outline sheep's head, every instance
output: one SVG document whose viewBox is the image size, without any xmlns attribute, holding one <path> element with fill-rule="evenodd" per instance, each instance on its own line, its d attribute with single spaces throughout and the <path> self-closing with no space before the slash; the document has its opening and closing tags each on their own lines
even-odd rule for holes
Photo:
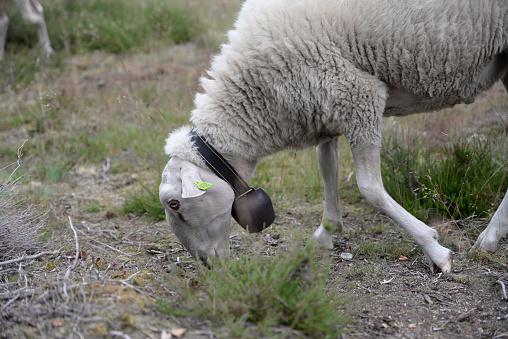
<svg viewBox="0 0 508 339">
<path fill-rule="evenodd" d="M 208 169 L 199 167 L 190 162 L 182 160 L 174 156 L 167 164 L 162 174 L 162 179 L 159 190 L 160 201 L 164 207 L 168 224 L 183 245 L 191 254 L 203 259 L 212 256 L 229 257 L 229 239 L 231 219 L 231 211 L 234 198 L 234 192 L 226 182 L 220 179 Z"/>
</svg>

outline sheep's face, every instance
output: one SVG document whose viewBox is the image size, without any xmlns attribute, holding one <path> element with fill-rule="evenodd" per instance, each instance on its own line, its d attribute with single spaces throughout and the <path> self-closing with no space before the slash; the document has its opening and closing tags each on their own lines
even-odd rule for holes
<svg viewBox="0 0 508 339">
<path fill-rule="evenodd" d="M 173 157 L 167 164 L 162 174 L 162 179 L 159 190 L 160 201 L 165 208 L 166 218 L 170 228 L 184 246 L 191 254 L 203 259 L 212 256 L 229 257 L 229 239 L 231 219 L 231 211 L 234 198 L 234 192 L 228 184 L 219 178 L 209 170 L 201 168 L 189 162 Z"/>
</svg>

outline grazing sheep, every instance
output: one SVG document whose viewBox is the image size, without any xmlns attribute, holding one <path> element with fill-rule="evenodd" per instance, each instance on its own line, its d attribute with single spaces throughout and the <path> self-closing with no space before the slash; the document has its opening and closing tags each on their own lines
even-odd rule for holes
<svg viewBox="0 0 508 339">
<path fill-rule="evenodd" d="M 53 53 L 50 43 L 43 14 L 43 9 L 37 0 L 14 0 L 19 9 L 24 20 L 29 23 L 36 25 L 39 39 L 39 43 L 44 53 L 48 56 Z M 4 50 L 7 32 L 9 23 L 9 19 L 0 6 L 0 60 L 2 60 L 4 55 Z"/>
<path fill-rule="evenodd" d="M 185 126 L 171 133 L 166 142 L 165 150 L 171 157 L 163 172 L 159 195 L 170 227 L 188 251 L 202 258 L 229 255 L 228 239 L 232 212 L 238 219 L 264 213 L 268 208 L 257 208 L 258 201 L 243 194 L 244 180 L 228 184 L 211 170 L 200 154 L 207 149 L 200 140 L 206 140 L 236 171 L 232 176 L 247 179 L 251 177 L 259 160 L 263 157 L 288 148 L 296 149 L 317 145 L 317 156 L 324 182 L 325 205 L 322 223 L 313 236 L 323 245 L 331 247 L 331 233 L 342 225 L 338 188 L 338 136 L 344 135 L 350 144 L 355 164 L 358 187 L 364 199 L 403 227 L 423 250 L 433 272 L 438 268 L 449 273 L 452 265 L 452 252 L 438 243 L 437 232 L 411 215 L 389 196 L 383 188 L 380 169 L 381 125 L 383 116 L 400 116 L 439 109 L 461 103 L 469 103 L 500 79 L 508 87 L 508 2 L 504 0 L 427 0 L 417 1 L 395 0 L 246 0 L 227 42 L 213 61 L 207 76 L 200 80 L 205 93 L 196 94 L 191 120 L 195 127 Z M 498 239 L 508 231 L 508 201 L 506 196 L 486 231 L 481 235 L 477 245 L 485 250 L 495 250 Z M 243 222 L 243 226 L 260 226 L 255 223 Z M 246 206 L 255 210 L 245 212 Z M 258 198 L 266 203 L 267 197 Z"/>
</svg>

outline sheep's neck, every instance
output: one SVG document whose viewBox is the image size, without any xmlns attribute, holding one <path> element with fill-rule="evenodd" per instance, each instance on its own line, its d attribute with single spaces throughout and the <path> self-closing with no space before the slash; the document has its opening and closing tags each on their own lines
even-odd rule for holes
<svg viewBox="0 0 508 339">
<path fill-rule="evenodd" d="M 227 161 L 244 180 L 249 180 L 254 172 L 259 159 L 253 159 L 246 156 L 247 152 L 242 151 L 247 145 L 242 145 L 237 142 L 232 142 L 233 138 L 228 134 L 226 130 L 216 131 L 212 134 L 208 132 L 206 126 L 197 126 L 198 133 L 213 146 L 218 153 Z M 239 151 L 230 151 L 233 149 L 237 150 Z"/>
</svg>

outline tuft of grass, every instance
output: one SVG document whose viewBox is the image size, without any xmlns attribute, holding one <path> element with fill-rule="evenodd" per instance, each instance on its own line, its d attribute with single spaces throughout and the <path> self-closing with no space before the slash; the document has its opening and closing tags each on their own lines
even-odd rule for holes
<svg viewBox="0 0 508 339">
<path fill-rule="evenodd" d="M 6 166 L 0 166 L 0 199 L 0 259 L 10 259 L 21 255 L 27 252 L 34 252 L 42 248 L 43 244 L 39 241 L 41 229 L 45 226 L 47 211 L 41 211 L 41 206 L 31 203 L 26 199 L 19 198 L 19 186 L 28 174 L 18 175 L 17 171 L 21 167 L 20 162 L 22 145 L 18 150 L 18 160 L 15 162 Z M 1 179 L 5 173 L 7 173 L 7 178 Z"/>
<path fill-rule="evenodd" d="M 382 266 L 377 264 L 370 264 L 359 261 L 357 262 L 353 262 L 347 266 L 346 278 L 352 279 L 360 277 L 365 281 L 370 278 L 377 277 L 381 276 L 386 273 Z"/>
<path fill-rule="evenodd" d="M 87 205 L 86 209 L 90 212 L 94 213 L 99 212 L 103 209 L 102 208 L 96 201 L 92 201 L 91 203 Z"/>
<path fill-rule="evenodd" d="M 383 164 L 382 169 L 383 182 L 388 193 L 405 208 L 416 216 L 425 220 L 429 220 L 434 212 L 452 218 L 464 218 L 473 215 L 484 217 L 491 212 L 493 205 L 500 201 L 501 193 L 505 192 L 508 185 L 506 178 L 507 166 L 501 159 L 501 155 L 496 153 L 490 144 L 477 138 L 469 139 L 457 139 L 453 143 L 445 145 L 436 151 L 425 150 L 417 140 L 410 141 L 407 147 L 401 147 L 396 139 L 390 139 L 386 142 L 381 156 Z"/>
<path fill-rule="evenodd" d="M 429 174 L 423 177 L 422 183 L 426 189 L 427 195 L 435 198 L 428 200 L 430 207 L 452 218 L 460 218 L 475 215 L 482 217 L 487 217 L 497 199 L 500 199 L 499 191 L 505 192 L 508 185 L 508 180 L 505 180 L 507 168 L 493 151 L 489 143 L 475 138 L 471 140 L 460 139 L 451 145 L 446 145 L 443 151 L 444 159 L 434 161 L 439 171 L 436 176 L 432 174 L 432 168 L 427 168 L 425 172 Z"/>
<path fill-rule="evenodd" d="M 481 262 L 488 265 L 496 267 L 498 269 L 506 268 L 508 265 L 508 258 L 500 253 L 491 253 L 483 251 L 478 249 L 474 249 L 468 253 L 468 257 L 469 257 L 478 262 Z"/>
<path fill-rule="evenodd" d="M 143 185 L 142 187 L 132 194 L 126 197 L 126 199 L 122 207 L 124 213 L 143 214 L 155 220 L 165 220 L 165 213 L 164 208 L 160 202 L 158 193 L 159 191 L 156 185 L 151 186 L 147 186 Z"/>
<path fill-rule="evenodd" d="M 259 336 L 273 334 L 271 327 L 281 325 L 287 327 L 288 335 L 293 329 L 314 337 L 338 337 L 347 318 L 338 312 L 338 307 L 344 302 L 341 296 L 325 294 L 325 288 L 329 272 L 326 264 L 320 266 L 313 255 L 312 245 L 304 249 L 297 247 L 286 253 L 271 257 L 250 256 L 242 255 L 235 259 L 211 262 L 210 269 L 202 266 L 198 269 L 193 284 L 183 290 L 179 299 L 171 301 L 159 299 L 157 303 L 160 310 L 171 314 L 200 317 L 229 324 L 229 328 L 235 328 L 235 335 L 245 336 L 248 323 L 254 324 Z"/>
</svg>

